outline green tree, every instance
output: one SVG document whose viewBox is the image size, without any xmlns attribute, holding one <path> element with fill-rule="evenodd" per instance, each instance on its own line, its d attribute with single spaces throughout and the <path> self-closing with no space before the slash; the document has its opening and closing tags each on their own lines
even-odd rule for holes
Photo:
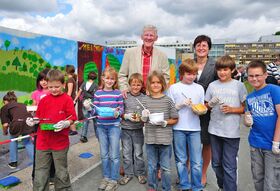
<svg viewBox="0 0 280 191">
<path fill-rule="evenodd" d="M 7 68 L 10 64 L 10 61 L 8 59 L 6 62 L 6 63 Z"/>
<path fill-rule="evenodd" d="M 26 52 L 23 52 L 22 57 L 25 61 L 26 60 L 28 56 Z"/>
<path fill-rule="evenodd" d="M 22 66 L 22 69 L 25 73 L 27 70 L 27 66 L 25 62 L 24 62 Z"/>
<path fill-rule="evenodd" d="M 51 67 L 50 63 L 48 63 L 44 66 L 47 68 L 51 68 Z"/>
<path fill-rule="evenodd" d="M 13 61 L 12 64 L 12 65 L 16 67 L 16 71 L 18 66 L 19 68 L 21 65 L 19 60 L 17 56 Z"/>
<path fill-rule="evenodd" d="M 84 67 L 83 76 L 84 81 L 87 81 L 88 80 L 88 76 L 89 72 L 94 71 L 97 75 L 98 73 L 98 69 L 96 65 L 96 63 L 91 61 L 91 62 L 86 63 Z M 95 82 L 98 83 L 98 78 L 96 78 Z"/>
<path fill-rule="evenodd" d="M 9 40 L 5 40 L 4 44 L 6 49 L 7 52 L 9 45 L 10 47 L 11 42 Z"/>
<path fill-rule="evenodd" d="M 32 61 L 36 63 L 38 60 L 37 56 L 35 55 L 36 54 L 32 55 Z"/>
<path fill-rule="evenodd" d="M 274 34 L 276 35 L 280 35 L 280 31 L 278 31 Z"/>
<path fill-rule="evenodd" d="M 38 59 L 40 60 L 38 60 L 41 67 L 42 65 L 44 62 L 45 61 L 41 58 Z"/>
<path fill-rule="evenodd" d="M 2 66 L 2 70 L 5 71 L 6 71 L 6 66 Z"/>
</svg>

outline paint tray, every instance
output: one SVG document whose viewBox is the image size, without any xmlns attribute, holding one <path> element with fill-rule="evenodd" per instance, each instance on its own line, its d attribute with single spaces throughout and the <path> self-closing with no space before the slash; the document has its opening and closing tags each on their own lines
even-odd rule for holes
<svg viewBox="0 0 280 191">
<path fill-rule="evenodd" d="M 114 113 L 115 109 L 114 108 L 106 107 L 96 107 L 96 111 L 98 116 L 103 117 L 114 117 Z"/>
<path fill-rule="evenodd" d="M 53 128 L 54 124 L 40 124 L 41 131 L 42 130 L 55 130 L 55 129 L 54 126 Z"/>
</svg>

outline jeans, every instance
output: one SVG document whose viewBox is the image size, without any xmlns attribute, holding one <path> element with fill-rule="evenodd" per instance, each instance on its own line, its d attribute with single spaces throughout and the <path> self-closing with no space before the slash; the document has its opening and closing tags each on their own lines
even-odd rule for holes
<svg viewBox="0 0 280 191">
<path fill-rule="evenodd" d="M 85 120 L 83 123 L 82 132 L 81 136 L 83 137 L 87 137 L 88 129 L 88 128 L 90 121 L 94 121 L 92 120 Z M 82 110 L 84 118 L 85 119 L 91 117 L 90 113 L 83 107 L 82 106 Z M 93 124 L 94 126 L 94 123 Z"/>
<path fill-rule="evenodd" d="M 211 134 L 210 136 L 212 155 L 212 167 L 216 175 L 217 181 L 219 188 L 223 188 L 224 191 L 236 191 L 237 189 L 237 154 L 238 154 L 240 138 L 227 138 L 216 136 Z"/>
<path fill-rule="evenodd" d="M 115 126 L 104 126 L 98 125 L 97 127 L 97 131 L 99 138 L 100 149 L 102 166 L 103 176 L 103 177 L 108 179 L 111 180 L 118 181 L 120 174 L 119 176 L 120 162 L 120 137 L 121 131 L 119 127 Z"/>
<path fill-rule="evenodd" d="M 180 182 L 178 186 L 178 188 L 184 190 L 191 189 L 194 191 L 199 191 L 203 189 L 203 187 L 201 183 L 202 171 L 202 165 L 201 144 L 200 131 L 188 131 L 174 130 L 173 133 L 173 143 L 175 159 L 177 171 Z M 186 162 L 189 156 L 190 158 L 191 176 L 191 180 L 189 180 L 188 173 Z"/>
<path fill-rule="evenodd" d="M 121 138 L 122 142 L 123 154 L 123 164 L 125 175 L 133 177 L 134 173 L 136 176 L 145 175 L 145 164 L 143 154 L 144 137 L 143 133 L 143 129 L 130 130 L 122 129 Z"/>
<path fill-rule="evenodd" d="M 277 155 L 272 153 L 272 151 L 268 150 L 260 149 L 251 147 L 250 151 L 251 155 L 251 169 L 253 177 L 253 179 L 256 191 L 276 191 L 280 190 L 280 154 Z"/>
<path fill-rule="evenodd" d="M 158 162 L 159 162 L 162 174 L 162 180 L 161 178 L 162 184 L 162 190 L 165 191 L 171 191 L 171 164 L 172 146 L 170 145 L 162 145 L 150 144 L 146 144 L 147 157 L 148 163 L 148 185 L 149 189 L 152 189 L 157 190 L 157 182 L 158 184 L 157 176 Z"/>
<path fill-rule="evenodd" d="M 54 161 L 55 169 L 56 169 L 54 183 L 55 191 L 72 191 L 70 179 L 68 171 L 67 153 L 68 153 L 69 148 L 65 148 L 67 149 L 55 151 L 53 150 L 36 150 L 35 173 L 34 181 L 33 186 L 33 191 L 49 191 L 49 179 L 50 169 L 52 161 Z"/>
<path fill-rule="evenodd" d="M 17 162 L 18 160 L 18 141 L 12 141 L 14 142 L 10 142 L 9 146 L 10 154 L 10 162 Z M 31 140 L 31 138 L 24 138 L 26 139 L 22 139 L 22 142 L 25 147 L 26 150 L 29 158 L 32 162 L 33 161 L 34 151 L 34 146 Z M 17 136 L 10 135 L 10 139 L 17 138 Z"/>
</svg>

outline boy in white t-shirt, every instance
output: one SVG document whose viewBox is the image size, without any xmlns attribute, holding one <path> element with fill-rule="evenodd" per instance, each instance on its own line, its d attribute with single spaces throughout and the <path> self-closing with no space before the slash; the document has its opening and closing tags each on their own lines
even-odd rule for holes
<svg viewBox="0 0 280 191">
<path fill-rule="evenodd" d="M 200 123 L 199 116 L 194 113 L 191 108 L 191 104 L 195 104 L 204 103 L 204 90 L 202 86 L 198 84 L 193 82 L 197 78 L 198 67 L 194 60 L 188 59 L 180 65 L 179 69 L 179 73 L 181 81 L 177 83 L 172 85 L 169 89 L 168 94 L 174 102 L 179 115 L 179 119 L 178 123 L 173 126 L 173 141 L 175 160 L 178 174 L 179 178 L 179 182 L 178 189 L 183 190 L 188 190 L 192 189 L 194 191 L 202 190 L 203 188 L 201 183 L 202 171 L 201 141 L 200 134 L 201 128 Z M 190 158 L 191 180 L 188 177 L 188 169 L 186 164 L 187 158 Z"/>
<path fill-rule="evenodd" d="M 232 79 L 232 74 L 235 68 L 235 60 L 229 56 L 223 56 L 218 59 L 215 66 L 219 80 L 210 83 L 205 96 L 205 100 L 211 112 L 211 118 L 209 124 L 208 132 L 210 133 L 210 141 L 212 153 L 212 167 L 215 172 L 219 189 L 219 190 L 232 191 L 237 191 L 237 162 L 236 158 L 239 150 L 240 134 L 240 114 L 244 113 L 244 105 L 247 93 L 244 84 L 239 81 Z"/>
</svg>

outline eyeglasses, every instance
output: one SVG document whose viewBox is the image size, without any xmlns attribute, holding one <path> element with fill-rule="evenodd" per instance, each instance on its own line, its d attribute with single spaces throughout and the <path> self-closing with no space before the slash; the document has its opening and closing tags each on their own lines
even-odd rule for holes
<svg viewBox="0 0 280 191">
<path fill-rule="evenodd" d="M 254 79 L 252 78 L 257 78 L 257 79 L 263 76 L 265 74 L 258 74 L 254 75 L 248 75 L 248 78 Z"/>
</svg>

